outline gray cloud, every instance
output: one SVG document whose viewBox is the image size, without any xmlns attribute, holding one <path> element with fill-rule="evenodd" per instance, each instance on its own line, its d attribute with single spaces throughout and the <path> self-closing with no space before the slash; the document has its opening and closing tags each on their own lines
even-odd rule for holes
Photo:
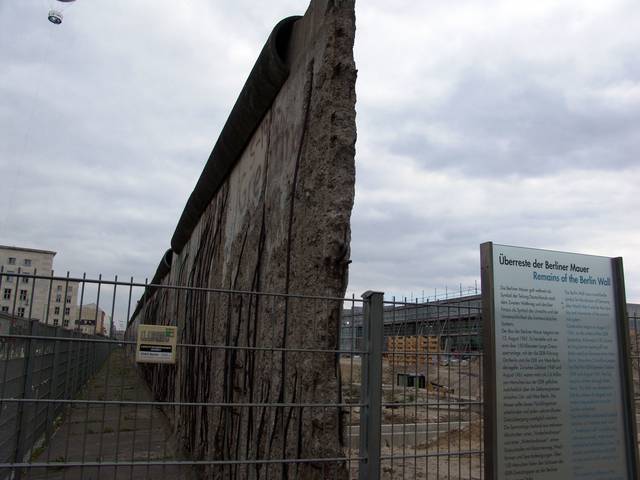
<svg viewBox="0 0 640 480">
<path fill-rule="evenodd" d="M 427 169 L 456 169 L 472 175 L 519 174 L 538 176 L 567 169 L 625 168 L 635 165 L 636 159 L 628 153 L 640 149 L 640 135 L 637 126 L 640 121 L 640 110 L 624 110 L 587 99 L 582 102 L 579 109 L 570 106 L 564 93 L 549 87 L 532 83 L 526 78 L 517 78 L 523 74 L 499 78 L 485 78 L 475 72 L 467 72 L 446 102 L 435 109 L 420 110 L 418 106 L 387 118 L 380 114 L 373 118 L 379 122 L 371 127 L 381 131 L 387 121 L 396 127 L 391 138 L 385 140 L 385 147 L 393 153 L 417 158 Z"/>
</svg>

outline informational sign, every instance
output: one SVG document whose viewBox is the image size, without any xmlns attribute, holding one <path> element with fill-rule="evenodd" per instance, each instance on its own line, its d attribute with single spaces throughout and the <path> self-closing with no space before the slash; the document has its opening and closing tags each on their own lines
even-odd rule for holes
<svg viewBox="0 0 640 480">
<path fill-rule="evenodd" d="M 481 246 L 483 307 L 485 334 L 485 471 L 487 480 L 636 480 L 637 476 L 636 429 L 629 358 L 629 343 L 621 259 L 539 250 L 486 243 Z"/>
<path fill-rule="evenodd" d="M 177 327 L 173 326 L 145 325 L 139 325 L 138 330 L 136 354 L 136 361 L 140 363 L 152 363 L 171 364 L 175 363 L 176 357 L 177 335 Z"/>
</svg>

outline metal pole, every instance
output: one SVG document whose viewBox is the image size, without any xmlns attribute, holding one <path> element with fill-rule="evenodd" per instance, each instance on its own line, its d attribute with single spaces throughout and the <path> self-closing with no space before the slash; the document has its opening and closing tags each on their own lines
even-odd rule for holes
<svg viewBox="0 0 640 480">
<path fill-rule="evenodd" d="M 359 466 L 359 480 L 379 480 L 381 468 L 380 455 L 381 442 L 382 386 L 383 313 L 384 309 L 383 298 L 384 294 L 380 292 L 367 291 L 361 296 L 364 300 L 363 337 L 366 357 L 362 359 L 361 378 L 361 403 L 362 403 L 360 419 L 360 444 L 359 455 L 362 459 Z"/>
<path fill-rule="evenodd" d="M 627 439 L 627 466 L 630 478 L 638 478 L 638 455 L 639 457 L 637 440 L 638 430 L 636 420 L 636 410 L 635 406 L 632 356 L 630 345 L 629 325 L 625 289 L 623 262 L 622 257 L 612 258 L 612 269 L 614 284 L 614 297 L 617 321 L 620 369 L 621 373 L 622 397 L 623 408 L 622 413 L 623 423 Z"/>
<path fill-rule="evenodd" d="M 28 424 L 34 420 L 30 418 L 31 408 L 28 403 L 20 404 L 16 424 L 19 425 L 19 429 L 14 456 L 14 462 L 18 463 L 23 462 L 27 451 L 31 448 L 30 442 L 34 433 L 32 430 L 33 425 Z M 33 366 L 35 359 L 36 346 L 34 340 L 29 338 L 25 347 L 24 370 L 22 397 L 25 399 L 33 398 Z M 35 328 L 38 320 L 29 320 L 29 336 L 35 335 Z M 22 474 L 22 470 L 18 469 L 14 471 L 15 479 L 21 478 Z"/>
<path fill-rule="evenodd" d="M 54 343 L 54 350 L 52 368 L 48 398 L 53 399 L 58 399 L 58 383 L 60 356 L 60 342 L 56 341 Z M 54 404 L 52 407 L 51 403 L 47 403 L 46 413 L 47 415 L 45 443 L 48 445 L 51 439 L 53 432 L 53 424 L 56 417 L 58 409 Z M 54 327 L 54 335 L 58 337 L 58 329 Z M 46 335 L 50 335 L 50 330 Z"/>
</svg>

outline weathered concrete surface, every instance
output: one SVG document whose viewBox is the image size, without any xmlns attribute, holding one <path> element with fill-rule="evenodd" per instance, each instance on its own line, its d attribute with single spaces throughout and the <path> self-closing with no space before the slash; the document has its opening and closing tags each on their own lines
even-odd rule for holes
<svg viewBox="0 0 640 480">
<path fill-rule="evenodd" d="M 352 51 L 355 31 L 354 0 L 313 0 L 305 16 L 294 25 L 288 52 L 290 75 L 234 168 L 205 211 L 183 249 L 173 255 L 171 270 L 162 283 L 239 290 L 343 297 L 346 288 L 350 247 L 350 216 L 353 203 L 355 176 L 355 68 Z M 268 348 L 337 349 L 341 302 L 280 297 L 223 294 L 158 289 L 149 297 L 135 322 L 178 324 L 180 343 L 266 348 L 258 350 L 182 347 L 176 367 L 149 367 L 145 372 L 157 398 L 174 401 L 241 403 L 336 403 L 341 400 L 336 354 L 273 351 Z M 345 440 L 338 407 L 214 407 L 176 406 L 172 420 L 184 448 L 195 458 L 228 460 L 300 458 L 341 458 Z M 200 472 L 214 478 L 346 478 L 346 468 L 339 462 L 237 465 Z"/>
</svg>

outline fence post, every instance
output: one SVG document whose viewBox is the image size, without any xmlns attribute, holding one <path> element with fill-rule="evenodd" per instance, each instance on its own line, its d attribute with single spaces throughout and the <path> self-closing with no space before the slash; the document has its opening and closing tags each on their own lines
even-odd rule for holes
<svg viewBox="0 0 640 480">
<path fill-rule="evenodd" d="M 36 334 L 35 329 L 39 320 L 29 320 L 29 336 L 24 349 L 24 374 L 22 396 L 22 401 L 33 397 L 33 369 L 34 365 L 36 348 L 35 341 L 32 337 Z M 21 463 L 24 459 L 26 452 L 32 447 L 28 443 L 29 436 L 33 434 L 33 425 L 28 426 L 29 417 L 28 410 L 32 408 L 25 402 L 21 402 L 19 405 L 16 423 L 19 427 L 19 429 L 14 456 L 14 462 Z M 21 478 L 23 470 L 19 469 L 15 471 L 15 479 Z"/>
<path fill-rule="evenodd" d="M 359 480 L 379 480 L 381 467 L 380 456 L 381 443 L 382 381 L 383 316 L 383 292 L 366 291 L 362 296 L 364 300 L 363 325 L 363 333 L 364 349 L 367 353 L 362 357 L 361 374 L 361 397 L 359 439 L 359 455 L 362 459 L 359 466 Z"/>
<path fill-rule="evenodd" d="M 57 389 L 58 382 L 57 382 L 59 374 L 58 365 L 60 363 L 60 349 L 59 340 L 54 340 L 54 349 L 52 365 L 52 372 L 50 382 L 50 386 L 48 398 L 52 400 L 60 398 Z M 45 443 L 48 445 L 51 439 L 53 432 L 53 425 L 58 413 L 58 409 L 56 404 L 52 405 L 50 401 L 47 404 L 47 417 L 45 437 Z M 54 336 L 58 338 L 58 329 L 47 326 L 47 335 L 50 335 L 52 328 L 54 331 Z"/>
</svg>

